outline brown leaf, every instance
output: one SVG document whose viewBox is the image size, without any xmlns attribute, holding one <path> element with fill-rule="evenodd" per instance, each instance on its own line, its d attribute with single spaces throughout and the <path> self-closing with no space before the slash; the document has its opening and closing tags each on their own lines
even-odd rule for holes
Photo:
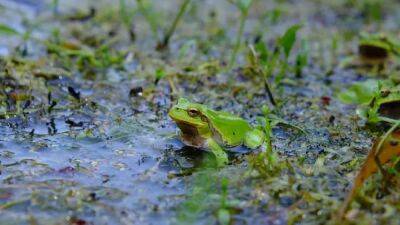
<svg viewBox="0 0 400 225">
<path fill-rule="evenodd" d="M 340 211 L 340 218 L 343 218 L 346 211 L 352 201 L 354 197 L 362 187 L 365 181 L 372 175 L 378 171 L 378 166 L 375 160 L 375 155 L 378 150 L 377 148 L 381 139 L 377 139 L 374 144 L 365 161 L 353 182 L 353 186 L 345 200 L 344 204 Z M 383 143 L 381 147 L 380 153 L 378 157 L 381 165 L 383 165 L 390 161 L 394 157 L 400 155 L 400 131 L 398 130 L 389 135 L 388 137 Z"/>
</svg>

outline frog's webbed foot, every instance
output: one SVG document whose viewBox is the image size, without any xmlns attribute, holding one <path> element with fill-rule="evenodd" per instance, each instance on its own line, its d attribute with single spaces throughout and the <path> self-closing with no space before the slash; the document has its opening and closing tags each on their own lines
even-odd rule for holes
<svg viewBox="0 0 400 225">
<path fill-rule="evenodd" d="M 225 152 L 223 148 L 221 148 L 217 142 L 210 138 L 210 139 L 207 140 L 207 143 L 208 147 L 214 155 L 215 155 L 218 167 L 221 167 L 225 165 L 229 162 L 227 153 Z"/>
<path fill-rule="evenodd" d="M 264 132 L 258 129 L 254 129 L 247 132 L 246 132 L 244 140 L 244 145 L 249 148 L 251 149 L 255 149 L 260 147 L 263 143 L 265 138 L 265 136 Z"/>
</svg>

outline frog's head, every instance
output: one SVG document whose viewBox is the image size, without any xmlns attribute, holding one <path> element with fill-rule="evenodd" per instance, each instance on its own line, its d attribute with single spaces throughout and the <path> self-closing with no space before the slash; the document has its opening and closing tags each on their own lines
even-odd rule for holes
<svg viewBox="0 0 400 225">
<path fill-rule="evenodd" d="M 392 119 L 396 119 L 396 120 L 400 119 L 400 90 L 396 87 L 389 90 L 381 90 L 380 96 L 373 101 L 372 110 L 374 110 L 381 116 L 387 117 Z"/>
<path fill-rule="evenodd" d="M 359 45 L 359 51 L 360 55 L 366 58 L 375 59 L 384 59 L 388 57 L 390 53 L 395 53 L 396 44 L 395 43 L 392 39 L 387 36 L 383 34 L 368 34 L 362 33 L 361 38 Z"/>
<path fill-rule="evenodd" d="M 204 116 L 203 111 L 203 106 L 200 104 L 192 103 L 188 101 L 188 100 L 184 98 L 179 98 L 178 103 L 171 108 L 168 114 L 178 125 L 178 126 L 183 123 L 184 124 L 198 128 L 202 128 L 203 127 L 208 126 L 207 118 Z"/>
</svg>

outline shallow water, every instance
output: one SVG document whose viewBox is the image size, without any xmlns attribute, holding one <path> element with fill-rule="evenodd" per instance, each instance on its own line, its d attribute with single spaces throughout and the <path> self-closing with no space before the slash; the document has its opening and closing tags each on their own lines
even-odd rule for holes
<svg viewBox="0 0 400 225">
<path fill-rule="evenodd" d="M 228 210 L 234 224 L 326 224 L 339 206 L 360 163 L 370 147 L 375 131 L 361 128 L 363 123 L 355 119 L 353 106 L 347 106 L 339 102 L 334 96 L 352 82 L 365 79 L 358 71 L 338 67 L 340 60 L 356 51 L 355 35 L 360 30 L 382 30 L 390 32 L 399 28 L 394 22 L 399 16 L 395 10 L 387 10 L 384 21 L 379 25 L 366 23 L 362 14 L 340 2 L 326 4 L 316 1 L 277 2 L 257 0 L 249 16 L 243 39 L 246 45 L 253 44 L 256 36 L 262 34 L 261 40 L 269 45 L 293 23 L 304 23 L 299 41 L 307 41 L 309 48 L 309 62 L 303 70 L 303 77 L 299 78 L 288 72 L 286 83 L 275 94 L 284 104 L 276 113 L 287 122 L 302 128 L 305 134 L 286 126 L 278 126 L 273 129 L 273 148 L 285 169 L 275 173 L 258 174 L 252 168 L 250 159 L 260 152 L 241 148 L 229 153 L 231 163 L 225 167 L 217 169 L 211 153 L 185 146 L 178 140 L 176 127 L 166 114 L 179 95 L 209 105 L 213 108 L 232 112 L 246 118 L 254 125 L 262 114 L 261 105 L 270 105 L 259 79 L 245 74 L 247 48 L 243 47 L 233 70 L 217 69 L 226 64 L 237 29 L 239 11 L 227 1 L 203 1 L 192 6 L 171 40 L 169 51 L 161 52 L 155 51 L 156 39 L 143 15 L 135 11 L 133 17 L 136 40 L 131 40 L 119 17 L 118 4 L 114 1 L 61 1 L 57 8 L 52 7 L 52 1 L 6 0 L 0 3 L 0 23 L 6 23 L 20 33 L 32 28 L 32 37 L 25 42 L 16 36 L 0 36 L 0 54 L 9 64 L 7 68 L 0 62 L 1 96 L 0 149 L 0 224 L 204 224 L 218 224 L 218 214 L 222 208 Z M 102 59 L 93 66 L 88 59 L 80 60 L 49 51 L 44 41 L 59 42 L 66 41 L 66 46 L 85 46 L 86 54 L 97 54 L 98 45 L 114 39 L 107 55 L 95 55 L 94 59 Z M 178 1 L 156 1 L 151 1 L 161 27 L 156 32 L 160 37 L 177 11 Z M 21 112 L 16 103 L 3 97 L 3 91 L 9 93 L 14 90 L 32 94 L 30 105 Z M 364 219 L 378 214 L 376 222 L 394 223 L 398 209 L 394 209 L 384 219 L 381 214 L 371 211 L 360 212 Z M 34 69 L 46 69 L 54 67 L 65 70 L 55 77 L 41 77 L 33 74 Z M 88 15 L 90 6 L 96 7 L 96 17 L 84 20 L 75 17 Z M 123 56 L 120 64 L 109 59 L 121 52 Z M 338 37 L 338 49 L 332 50 L 332 37 Z M 159 80 L 154 77 L 161 69 L 168 75 Z M 127 9 L 136 8 L 134 1 L 127 1 Z M 275 19 L 271 15 L 278 12 L 282 15 Z M 351 37 L 346 41 L 341 32 Z M 383 201 L 387 201 L 396 196 L 387 196 Z M 229 187 L 222 187 L 225 179 Z M 11 113 L 4 116 L 4 109 Z M 56 102 L 51 111 L 52 100 Z M 234 83 L 227 82 L 233 77 Z"/>
</svg>

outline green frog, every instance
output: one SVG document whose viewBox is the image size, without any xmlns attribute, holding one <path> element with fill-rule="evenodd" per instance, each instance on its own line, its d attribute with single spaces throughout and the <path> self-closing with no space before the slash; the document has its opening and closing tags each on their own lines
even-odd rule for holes
<svg viewBox="0 0 400 225">
<path fill-rule="evenodd" d="M 249 123 L 243 119 L 239 117 L 229 113 L 221 111 L 217 111 L 209 108 L 205 105 L 191 102 L 184 98 L 180 98 L 177 104 L 172 107 L 169 112 L 169 115 L 179 128 L 182 141 L 184 144 L 198 148 L 210 150 L 216 157 L 218 165 L 223 165 L 228 163 L 228 157 L 223 148 L 231 148 L 236 146 L 243 145 L 251 149 L 259 148 L 263 144 L 265 137 L 264 131 L 251 127 Z"/>
<path fill-rule="evenodd" d="M 392 66 L 398 62 L 397 58 L 400 57 L 400 41 L 395 38 L 391 36 L 379 33 L 376 34 L 362 33 L 361 32 L 358 47 L 358 55 L 356 56 L 345 57 L 342 61 L 340 66 L 346 68 L 366 69 L 368 71 L 372 71 L 380 72 L 385 71 L 386 66 Z"/>
<path fill-rule="evenodd" d="M 390 54 L 398 55 L 400 52 L 400 46 L 397 40 L 383 34 L 366 34 L 361 34 L 361 39 L 359 45 L 359 53 L 362 59 L 366 61 L 377 61 L 381 60 L 382 61 L 388 58 Z"/>
<path fill-rule="evenodd" d="M 371 101 L 368 106 L 368 110 L 366 114 L 368 119 L 373 122 L 386 118 L 386 120 L 400 120 L 400 86 L 397 85 L 392 87 L 381 87 L 380 90 L 374 97 Z"/>
</svg>

